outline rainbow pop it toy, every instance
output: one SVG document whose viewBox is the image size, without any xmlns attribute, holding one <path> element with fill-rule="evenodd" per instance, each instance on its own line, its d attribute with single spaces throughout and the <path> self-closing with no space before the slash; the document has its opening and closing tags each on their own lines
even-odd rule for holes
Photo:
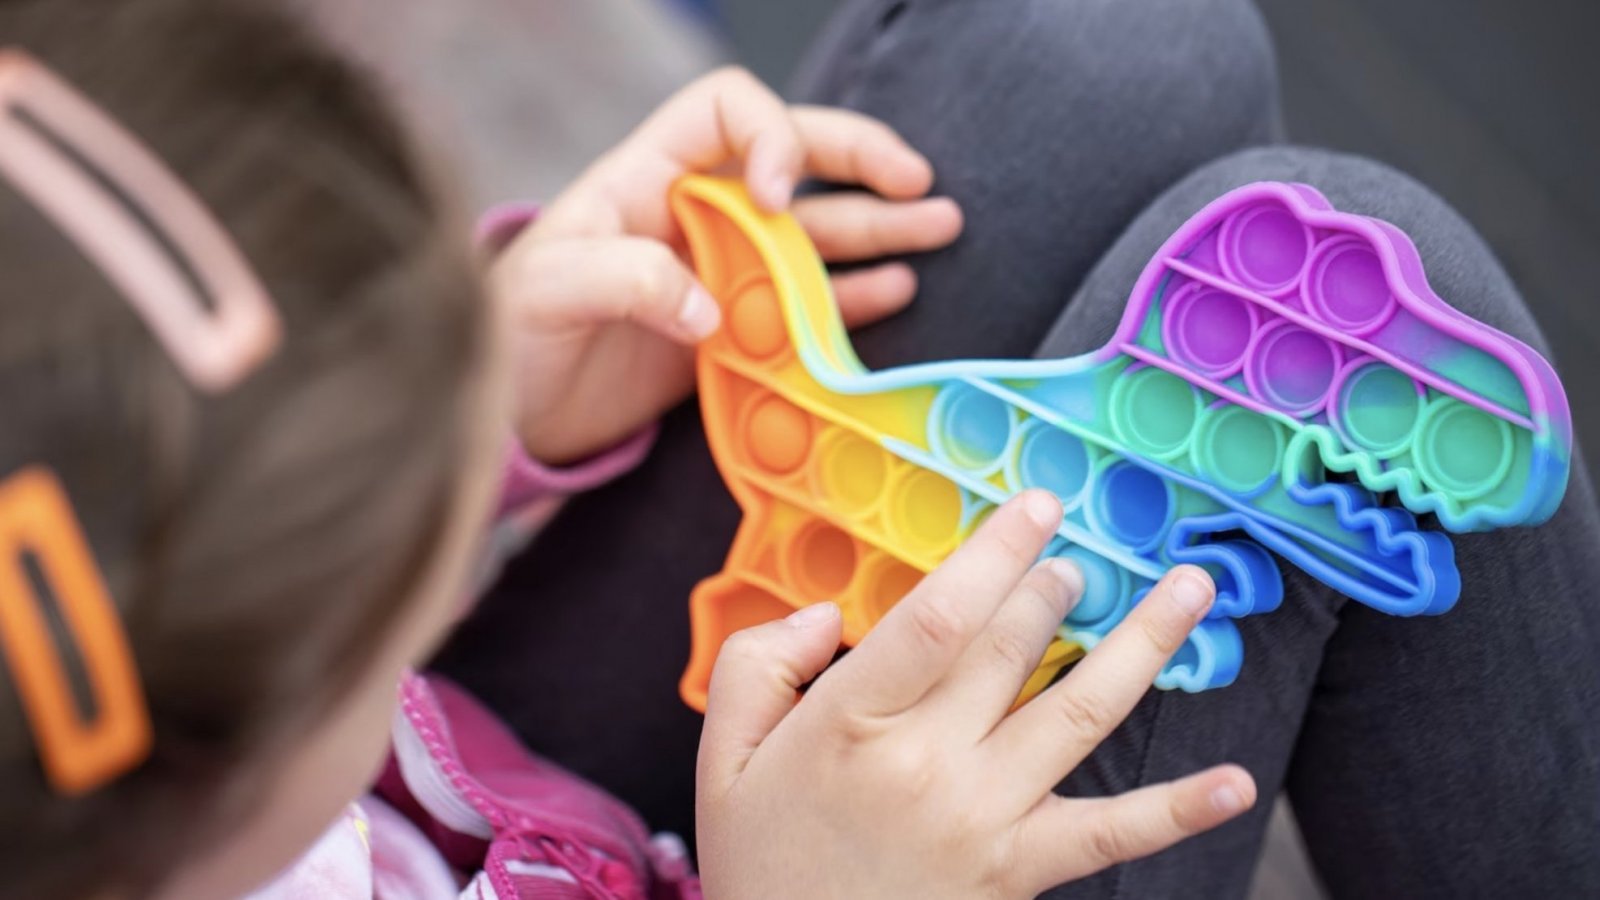
<svg viewBox="0 0 1600 900">
<path fill-rule="evenodd" d="M 1107 633 L 1174 563 L 1203 565 L 1219 586 L 1214 608 L 1156 680 L 1157 687 L 1198 691 L 1229 684 L 1242 666 L 1242 644 L 1232 619 L 1276 609 L 1284 591 L 1273 553 L 1361 603 L 1392 615 L 1441 614 L 1455 603 L 1461 586 L 1448 535 L 1418 527 L 1415 514 L 1432 513 L 1449 532 L 1543 522 L 1556 510 L 1568 478 L 1571 428 L 1565 395 L 1549 364 L 1527 346 L 1451 309 L 1430 290 L 1412 241 L 1385 222 L 1334 210 L 1317 191 L 1301 184 L 1259 183 L 1230 192 L 1198 213 L 1167 241 L 1137 280 L 1116 336 L 1099 351 L 1070 359 L 942 362 L 870 372 L 857 360 L 837 313 L 823 264 L 796 221 L 756 211 L 737 182 L 695 176 L 675 187 L 673 202 L 702 280 L 723 306 L 726 326 L 699 351 L 699 380 L 705 425 L 716 460 L 745 515 L 722 572 L 699 584 L 691 600 L 694 651 L 680 688 L 689 705 L 702 709 L 712 661 L 727 634 L 821 599 L 838 601 L 851 645 L 1004 499 L 1027 486 L 1046 487 L 1061 498 L 1067 512 L 1047 553 L 1072 558 L 1086 571 L 1087 589 L 1023 694 L 1028 696 Z"/>
</svg>

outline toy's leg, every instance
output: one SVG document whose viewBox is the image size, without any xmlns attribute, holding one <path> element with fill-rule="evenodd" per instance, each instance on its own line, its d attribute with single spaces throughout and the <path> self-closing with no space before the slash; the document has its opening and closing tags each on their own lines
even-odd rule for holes
<svg viewBox="0 0 1600 900">
<path fill-rule="evenodd" d="M 932 357 L 1025 357 L 1129 218 L 1191 166 L 1270 136 L 1276 90 L 1267 33 L 1245 0 L 945 0 L 909 3 L 888 29 L 879 27 L 889 3 L 850 1 L 807 66 L 830 74 L 826 84 L 809 78 L 796 99 L 849 103 L 886 119 L 929 153 L 939 169 L 939 188 L 965 204 L 969 223 L 957 249 L 917 261 L 924 288 L 912 311 L 856 335 L 857 350 L 875 367 Z M 691 642 L 687 599 L 698 581 L 721 570 L 739 515 L 713 466 L 693 404 L 668 415 L 649 461 L 620 483 L 574 500 L 481 603 L 438 664 L 504 716 L 535 749 L 582 772 L 636 806 L 653 826 L 689 834 L 693 827 L 693 771 L 701 719 L 677 697 Z"/>
<path fill-rule="evenodd" d="M 1201 695 L 1151 694 L 1128 723 L 1062 786 L 1069 793 L 1120 792 L 1228 759 L 1248 766 L 1267 798 L 1286 784 L 1320 873 L 1337 897 L 1454 897 L 1505 893 L 1530 896 L 1590 896 L 1600 892 L 1600 857 L 1592 851 L 1600 826 L 1600 721 L 1592 710 L 1600 691 L 1600 604 L 1593 586 L 1600 581 L 1600 527 L 1584 467 L 1578 461 L 1563 509 L 1544 527 L 1454 536 L 1463 587 L 1460 603 L 1444 616 L 1405 619 L 1381 615 L 1344 599 L 1295 570 L 1286 571 L 1284 605 L 1274 614 L 1239 621 L 1248 661 L 1234 686 Z M 1040 350 L 1054 357 L 1100 346 L 1113 331 L 1134 278 L 1162 240 L 1205 203 L 1232 188 L 1256 180 L 1300 181 L 1316 186 L 1340 209 L 1378 216 L 1399 226 L 1417 242 L 1431 284 L 1441 297 L 1469 314 L 1542 349 L 1545 344 L 1511 282 L 1477 234 L 1441 200 L 1408 178 L 1373 162 L 1318 151 L 1286 148 L 1245 152 L 1203 168 L 1170 190 L 1138 218 L 1096 268 Z M 1200 886 L 1205 896 L 1242 896 L 1250 882 L 1269 803 L 1251 816 L 1150 859 L 1124 866 L 1061 896 L 1176 896 Z"/>
</svg>

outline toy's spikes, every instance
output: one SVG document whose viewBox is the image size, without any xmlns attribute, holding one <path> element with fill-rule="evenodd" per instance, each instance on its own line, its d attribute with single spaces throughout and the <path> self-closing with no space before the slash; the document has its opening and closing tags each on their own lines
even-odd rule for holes
<svg viewBox="0 0 1600 900">
<path fill-rule="evenodd" d="M 1025 487 L 1045 487 L 1062 498 L 1066 514 L 1049 553 L 1073 558 L 1087 573 L 1087 589 L 1024 695 L 1043 687 L 1060 667 L 1096 644 L 1171 565 L 1187 562 L 1207 567 L 1218 584 L 1218 602 L 1155 683 L 1193 691 L 1228 684 L 1238 672 L 1243 648 L 1231 619 L 1275 609 L 1282 599 L 1282 577 L 1267 548 L 1367 606 L 1395 615 L 1438 614 L 1453 605 L 1461 588 L 1448 535 L 1418 529 L 1415 514 L 1432 513 L 1453 532 L 1541 522 L 1553 513 L 1564 490 L 1569 466 L 1570 424 L 1563 392 L 1548 364 L 1528 347 L 1452 310 L 1430 291 L 1412 243 L 1386 223 L 1336 211 L 1311 187 L 1263 183 L 1236 190 L 1202 210 L 1169 239 L 1139 278 L 1114 341 L 1098 351 L 1073 359 L 934 363 L 869 373 L 855 357 L 833 302 L 824 267 L 795 220 L 759 213 L 733 181 L 692 177 L 678 184 L 673 200 L 702 280 L 724 306 L 726 327 L 699 352 L 700 392 L 711 448 L 745 515 L 723 572 L 699 585 L 692 600 L 694 650 L 681 692 L 699 708 L 716 651 L 728 633 L 824 598 L 839 601 L 852 644 L 998 504 Z M 1379 507 L 1376 492 L 1394 493 L 1405 509 Z M 1330 482 L 1328 469 L 1354 478 Z"/>
</svg>

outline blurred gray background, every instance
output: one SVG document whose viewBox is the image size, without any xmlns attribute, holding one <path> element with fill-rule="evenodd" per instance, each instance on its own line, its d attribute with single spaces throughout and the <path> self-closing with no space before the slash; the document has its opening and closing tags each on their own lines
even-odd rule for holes
<svg viewBox="0 0 1600 900">
<path fill-rule="evenodd" d="M 1403 169 L 1438 191 L 1482 231 L 1516 280 L 1553 344 L 1581 440 L 1600 448 L 1600 217 L 1600 54 L 1600 4 L 1592 0 L 1363 0 L 1256 0 L 1276 38 L 1289 134 L 1297 142 L 1363 153 Z M 676 87 L 719 62 L 734 58 L 780 88 L 835 0 L 352 0 L 298 0 L 385 78 L 465 179 L 468 194 L 479 207 L 510 197 L 549 198 Z M 1254 900 L 1312 900 L 1320 896 L 1286 807 L 1280 803 L 1253 893 Z"/>
</svg>

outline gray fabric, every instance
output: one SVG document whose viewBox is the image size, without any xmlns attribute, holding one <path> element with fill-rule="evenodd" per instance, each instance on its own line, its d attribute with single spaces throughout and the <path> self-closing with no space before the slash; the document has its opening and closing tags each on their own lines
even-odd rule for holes
<svg viewBox="0 0 1600 900">
<path fill-rule="evenodd" d="M 1112 331 L 1135 275 L 1162 238 L 1205 202 L 1241 182 L 1273 178 L 1312 182 L 1342 208 L 1382 216 L 1413 234 L 1437 292 L 1471 314 L 1539 345 L 1538 337 L 1512 285 L 1472 229 L 1428 191 L 1396 172 L 1362 160 L 1288 147 L 1239 152 L 1277 134 L 1272 49 L 1258 16 L 1246 0 L 856 0 L 846 3 L 803 67 L 796 96 L 855 107 L 888 120 L 932 158 L 941 190 L 963 203 L 969 227 L 957 246 L 915 260 L 923 290 L 912 311 L 856 335 L 860 355 L 873 367 L 933 358 L 1067 354 L 1099 346 Z M 1465 596 L 1443 617 L 1405 621 L 1371 613 L 1291 571 L 1283 609 L 1242 623 L 1248 662 L 1234 687 L 1197 696 L 1156 694 L 1062 788 L 1081 795 L 1121 791 L 1229 759 L 1250 767 L 1267 799 L 1286 785 L 1322 876 L 1337 897 L 1599 894 L 1600 732 L 1589 706 L 1600 693 L 1600 608 L 1588 588 L 1600 573 L 1600 524 L 1579 466 L 1566 504 L 1547 527 L 1457 538 Z M 691 833 L 693 760 L 699 721 L 676 700 L 675 683 L 688 654 L 686 598 L 695 581 L 719 569 L 738 517 L 712 466 L 694 408 L 667 417 L 657 451 L 637 473 L 572 502 L 494 589 L 438 663 L 501 712 L 534 748 L 595 779 L 638 807 L 654 826 Z M 1271 807 L 1265 801 L 1255 814 L 1168 852 L 1055 892 L 1064 897 L 1244 896 Z"/>
</svg>

